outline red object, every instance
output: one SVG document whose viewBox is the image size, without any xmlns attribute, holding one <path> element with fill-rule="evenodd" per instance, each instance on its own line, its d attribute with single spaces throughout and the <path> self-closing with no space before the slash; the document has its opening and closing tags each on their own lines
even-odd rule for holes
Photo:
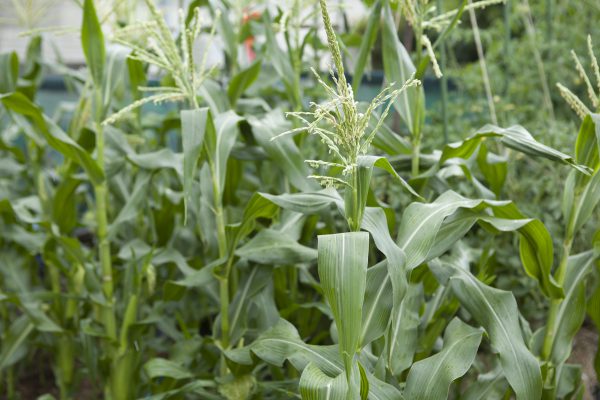
<svg viewBox="0 0 600 400">
<path fill-rule="evenodd" d="M 249 60 L 254 62 L 256 55 L 253 49 L 254 42 L 255 40 L 253 36 L 250 36 L 244 40 L 244 45 Z M 261 15 L 259 11 L 250 12 L 249 13 L 245 11 L 242 20 L 242 24 L 245 24 L 252 20 L 260 19 Z"/>
</svg>

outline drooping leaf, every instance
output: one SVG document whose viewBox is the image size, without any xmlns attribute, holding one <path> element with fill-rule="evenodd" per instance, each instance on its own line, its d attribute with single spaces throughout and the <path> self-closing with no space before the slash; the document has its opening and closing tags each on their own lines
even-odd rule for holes
<svg viewBox="0 0 600 400">
<path fill-rule="evenodd" d="M 289 237 L 285 233 L 269 229 L 265 229 L 260 232 L 244 245 L 236 250 L 236 255 L 257 263 L 271 265 L 285 265 L 310 262 L 316 260 L 317 256 L 317 251 L 311 248 L 301 245 L 296 241 Z"/>
<path fill-rule="evenodd" d="M 451 383 L 465 374 L 474 362 L 482 337 L 482 330 L 474 328 L 455 318 L 450 323 L 445 331 L 443 348 L 440 352 L 423 360 L 416 362 L 411 368 L 407 378 L 404 394 L 407 398 L 418 400 L 439 399 L 447 398 Z"/>
<path fill-rule="evenodd" d="M 451 263 L 434 260 L 428 264 L 440 283 L 444 285 L 449 285 L 453 293 L 461 304 L 486 331 L 492 345 L 497 352 L 504 375 L 515 393 L 518 400 L 540 399 L 542 392 L 542 382 L 540 366 L 538 361 L 529 350 L 526 345 L 521 332 L 517 303 L 512 293 L 487 286 L 466 270 Z"/>
<path fill-rule="evenodd" d="M 91 155 L 63 131 L 60 127 L 43 115 L 41 109 L 22 94 L 17 92 L 0 95 L 0 99 L 5 107 L 16 113 L 29 118 L 38 131 L 42 133 L 49 145 L 66 157 L 81 165 L 86 171 L 93 182 L 100 183 L 105 179 L 102 171 Z"/>
<path fill-rule="evenodd" d="M 159 378 L 171 378 L 177 380 L 188 379 L 193 377 L 192 373 L 187 369 L 173 361 L 162 358 L 153 358 L 144 364 L 144 370 L 150 379 Z"/>
<path fill-rule="evenodd" d="M 348 388 L 345 376 L 342 372 L 335 377 L 331 377 L 323 372 L 313 363 L 309 363 L 302 373 L 299 384 L 300 393 L 303 400 L 346 400 L 350 398 L 347 395 Z"/>
<path fill-rule="evenodd" d="M 465 141 L 446 145 L 441 156 L 440 163 L 454 157 L 467 158 L 471 156 L 478 147 L 481 141 L 489 137 L 495 137 L 499 138 L 501 143 L 508 147 L 528 155 L 545 158 L 568 165 L 585 174 L 590 174 L 591 170 L 587 166 L 578 164 L 572 157 L 559 151 L 545 145 L 537 141 L 526 129 L 519 125 L 512 126 L 508 128 L 503 128 L 492 125 L 486 125 Z"/>
</svg>

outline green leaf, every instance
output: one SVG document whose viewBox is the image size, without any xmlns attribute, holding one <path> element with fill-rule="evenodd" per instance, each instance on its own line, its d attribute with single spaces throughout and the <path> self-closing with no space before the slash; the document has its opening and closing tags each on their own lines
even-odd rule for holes
<svg viewBox="0 0 600 400">
<path fill-rule="evenodd" d="M 451 263 L 434 260 L 429 263 L 429 267 L 442 285 L 449 285 L 453 293 L 462 305 L 485 330 L 495 350 L 498 354 L 503 372 L 516 395 L 517 400 L 535 400 L 541 398 L 542 390 L 542 382 L 540 366 L 538 361 L 528 349 L 522 336 L 519 319 L 519 311 L 513 293 L 490 287 L 481 282 L 468 271 Z"/>
<path fill-rule="evenodd" d="M 348 388 L 346 379 L 344 374 L 340 374 L 336 377 L 332 377 L 322 372 L 314 363 L 309 363 L 302 373 L 299 384 L 300 392 L 303 400 L 355 400 L 351 397 L 347 397 Z"/>
<path fill-rule="evenodd" d="M 369 12 L 369 16 L 365 30 L 362 37 L 359 53 L 354 67 L 353 80 L 352 86 L 354 93 L 358 93 L 358 90 L 361 84 L 364 71 L 369 55 L 375 44 L 380 23 L 380 20 L 382 4 L 382 0 L 376 0 Z"/>
<path fill-rule="evenodd" d="M 376 167 L 381 169 L 389 173 L 404 189 L 417 198 L 422 199 L 422 197 L 401 177 L 398 174 L 394 169 L 387 158 L 380 156 L 370 156 L 359 156 L 357 161 L 358 167 Z"/>
<path fill-rule="evenodd" d="M 392 317 L 386 337 L 387 367 L 394 375 L 398 375 L 411 366 L 414 355 L 417 349 L 420 320 L 420 316 L 419 311 L 424 301 L 424 296 L 422 284 L 409 284 L 403 297 L 399 298 L 394 293 L 394 307 L 392 313 Z"/>
<path fill-rule="evenodd" d="M 393 298 L 389 294 L 392 288 L 388 273 L 387 262 L 382 262 L 372 267 L 368 268 L 365 293 L 365 297 L 362 314 L 362 328 L 360 344 L 361 348 L 384 334 L 388 326 L 393 303 Z"/>
<path fill-rule="evenodd" d="M 249 271 L 241 282 L 239 289 L 230 305 L 229 313 L 230 329 L 231 334 L 229 339 L 233 342 L 239 341 L 242 337 L 246 330 L 247 320 L 249 316 L 247 311 L 250 303 L 253 299 L 269 282 L 270 275 L 272 274 L 271 268 L 264 266 L 255 266 Z"/>
<path fill-rule="evenodd" d="M 102 87 L 105 62 L 106 57 L 104 39 L 102 29 L 96 11 L 93 0 L 84 0 L 83 9 L 83 15 L 81 31 L 81 42 L 86 61 L 96 87 Z"/>
<path fill-rule="evenodd" d="M 294 142 L 292 137 L 288 136 L 280 137 L 274 140 L 271 140 L 281 133 L 289 129 L 289 122 L 284 119 L 281 110 L 273 110 L 264 115 L 259 118 L 255 117 L 249 117 L 248 120 L 252 128 L 253 135 L 258 143 L 266 152 L 273 161 L 273 165 L 280 169 L 287 177 L 292 185 L 304 192 L 315 190 L 319 187 L 315 183 L 307 179 L 310 172 L 306 165 L 298 147 Z"/>
<path fill-rule="evenodd" d="M 212 113 L 207 115 L 207 128 L 204 135 L 204 148 L 202 154 L 202 160 L 206 160 L 210 167 L 212 178 L 218 186 L 219 192 L 222 197 L 223 191 L 224 193 L 228 159 L 237 138 L 238 130 L 238 123 L 243 119 L 232 110 L 218 114 L 214 119 L 212 125 L 210 121 Z"/>
<path fill-rule="evenodd" d="M 231 254 L 235 251 L 238 243 L 249 234 L 251 233 L 255 225 L 255 221 L 259 218 L 271 218 L 277 214 L 277 206 L 267 198 L 258 193 L 255 193 L 248 202 L 244 210 L 241 222 L 235 225 L 231 225 L 227 227 L 227 234 Z"/>
<path fill-rule="evenodd" d="M 0 99 L 6 108 L 29 118 L 38 131 L 42 133 L 49 145 L 66 157 L 72 160 L 84 168 L 94 183 L 100 183 L 105 179 L 102 171 L 91 155 L 63 131 L 60 127 L 43 115 L 41 109 L 20 93 L 15 92 L 7 94 L 0 95 Z"/>
<path fill-rule="evenodd" d="M 295 77 L 296 73 L 287 54 L 279 46 L 274 34 L 274 31 L 271 27 L 272 22 L 268 12 L 263 12 L 263 23 L 268 28 L 264 30 L 266 41 L 266 53 L 277 73 L 283 82 L 287 94 L 292 98 L 296 105 L 301 105 L 300 94 L 300 88 L 297 86 Z"/>
<path fill-rule="evenodd" d="M 0 54 L 0 93 L 7 93 L 16 91 L 19 72 L 19 60 L 16 52 L 6 53 Z"/>
<path fill-rule="evenodd" d="M 33 324 L 27 316 L 21 316 L 14 321 L 4 335 L 2 336 L 2 340 L 0 356 L 0 371 L 16 363 L 27 355 L 27 340 L 29 336 L 35 328 Z"/>
<path fill-rule="evenodd" d="M 270 229 L 265 229 L 260 232 L 244 245 L 236 250 L 236 255 L 257 263 L 271 265 L 287 265 L 312 262 L 317 259 L 317 251 L 311 248 L 301 245 L 284 233 Z"/>
<path fill-rule="evenodd" d="M 108 227 L 108 237 L 111 238 L 116 234 L 123 224 L 134 219 L 139 213 L 142 208 L 143 202 L 146 198 L 148 190 L 148 183 L 151 177 L 149 173 L 142 172 L 138 174 L 136 181 L 132 190 L 127 197 L 127 200 L 123 208 L 122 207 L 117 216 Z"/>
<path fill-rule="evenodd" d="M 600 159 L 600 114 L 592 114 L 585 117 L 581 125 L 577 138 L 575 146 L 575 160 L 580 164 L 585 165 L 593 169 L 597 166 Z"/>
<path fill-rule="evenodd" d="M 453 157 L 467 158 L 471 156 L 478 147 L 482 140 L 488 137 L 493 137 L 500 138 L 500 142 L 504 145 L 525 154 L 537 157 L 541 157 L 568 165 L 585 174 L 589 175 L 591 171 L 589 167 L 579 164 L 570 156 L 536 141 L 526 129 L 519 125 L 512 126 L 508 128 L 503 128 L 489 124 L 478 130 L 474 135 L 464 141 L 446 145 L 443 151 L 440 160 L 440 164 Z"/>
<path fill-rule="evenodd" d="M 397 31 L 392 11 L 388 0 L 383 7 L 382 49 L 384 70 L 386 80 L 391 83 L 402 84 L 412 77 L 416 70 L 408 53 L 398 38 Z M 402 118 L 411 134 L 419 134 L 424 121 L 424 92 L 422 86 L 408 88 L 402 92 L 394 102 L 394 107 Z"/>
<path fill-rule="evenodd" d="M 241 71 L 232 77 L 227 90 L 227 93 L 230 103 L 234 106 L 243 93 L 256 81 L 261 70 L 262 64 L 260 60 L 258 60 L 253 63 L 247 68 Z"/>
<path fill-rule="evenodd" d="M 185 368 L 175 362 L 162 358 L 153 358 L 144 364 L 144 370 L 150 379 L 161 378 L 171 378 L 177 380 L 188 379 L 194 376 Z"/>
<path fill-rule="evenodd" d="M 414 364 L 411 368 L 407 378 L 404 394 L 407 398 L 416 400 L 441 399 L 448 398 L 449 388 L 453 381 L 463 376 L 469 370 L 475 359 L 482 337 L 482 330 L 471 327 L 455 317 L 447 327 L 444 336 L 444 341 L 442 350 L 436 354 Z"/>
<path fill-rule="evenodd" d="M 413 203 L 406 208 L 400 226 L 397 242 L 407 255 L 407 267 L 409 271 L 424 262 L 440 255 L 469 230 L 473 223 L 477 221 L 501 232 L 517 231 L 521 234 L 520 247 L 520 255 L 526 273 L 538 281 L 543 292 L 551 298 L 561 298 L 564 294 L 551 275 L 551 270 L 553 263 L 553 244 L 550 235 L 541 221 L 533 219 L 526 219 L 512 203 L 478 199 L 474 200 L 465 198 L 452 191 L 446 191 L 432 203 Z M 481 210 L 487 207 L 493 210 L 493 217 Z M 442 228 L 443 221 L 451 216 L 449 223 Z M 474 213 L 466 211 L 471 209 Z"/>
<path fill-rule="evenodd" d="M 289 360 L 296 369 L 301 370 L 305 368 L 308 363 L 312 363 L 317 366 L 319 370 L 330 376 L 337 376 L 343 372 L 343 365 L 340 360 L 337 346 L 317 346 L 304 343 L 301 339 L 295 327 L 289 322 L 281 318 L 274 327 L 260 335 L 250 347 L 251 351 L 257 355 L 258 357 L 271 364 L 282 367 L 285 360 Z"/>
<path fill-rule="evenodd" d="M 265 193 L 260 193 L 261 196 L 284 209 L 309 215 L 318 213 L 328 208 L 332 203 L 342 204 L 343 201 L 335 189 L 329 188 L 316 192 L 315 192 L 274 195 Z"/>
<path fill-rule="evenodd" d="M 191 110 L 181 110 L 181 117 L 182 140 L 183 158 L 183 175 L 184 197 L 184 205 L 185 209 L 184 220 L 187 222 L 188 204 L 191 200 L 192 190 L 192 184 L 202 152 L 203 143 L 206 131 L 215 130 L 210 112 L 208 108 Z"/>
<path fill-rule="evenodd" d="M 579 231 L 583 226 L 587 222 L 591 219 L 594 210 L 600 201 L 600 169 L 597 169 L 586 185 L 584 190 L 579 200 L 579 205 L 575 210 L 575 222 L 573 232 Z"/>
<path fill-rule="evenodd" d="M 347 377 L 352 369 L 354 356 L 358 348 L 362 325 L 362 312 L 366 282 L 369 247 L 369 234 L 365 232 L 351 232 L 346 233 L 327 235 L 319 235 L 318 240 L 318 271 L 324 295 L 328 302 L 332 311 L 338 332 L 340 353 L 345 366 Z"/>
<path fill-rule="evenodd" d="M 565 296 L 560 305 L 557 313 L 553 334 L 554 339 L 551 352 L 551 358 L 555 366 L 565 362 L 571 353 L 574 338 L 581 327 L 585 318 L 587 298 L 586 297 L 586 284 L 589 280 L 589 276 L 593 271 L 594 266 L 600 255 L 591 250 L 580 254 L 569 257 L 564 284 Z M 546 328 L 542 331 L 546 332 Z"/>
<path fill-rule="evenodd" d="M 500 368 L 497 369 L 488 373 L 479 375 L 476 382 L 471 383 L 463 395 L 464 400 L 499 400 L 503 399 L 508 387 L 508 383 L 505 378 Z"/>
</svg>

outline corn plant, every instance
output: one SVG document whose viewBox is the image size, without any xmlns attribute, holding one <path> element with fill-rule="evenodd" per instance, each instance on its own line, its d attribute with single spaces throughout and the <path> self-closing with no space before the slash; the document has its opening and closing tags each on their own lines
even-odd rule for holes
<svg viewBox="0 0 600 400">
<path fill-rule="evenodd" d="M 436 51 L 466 10 L 495 2 L 460 3 L 459 9 L 435 16 L 432 1 L 374 2 L 350 83 L 344 62 L 347 43 L 335 33 L 326 1 L 298 3 L 272 17 L 268 12 L 244 22 L 245 2 L 194 2 L 181 13 L 174 33 L 152 0 L 143 2 L 150 19 L 122 26 L 109 34 L 93 0 L 82 1 L 81 41 L 88 69 L 77 72 L 41 59 L 41 37 L 34 35 L 22 66 L 15 54 L 0 55 L 0 154 L 0 374 L 2 395 L 10 399 L 27 396 L 27 374 L 52 375 L 36 394 L 61 398 L 344 399 L 574 399 L 584 393 L 580 368 L 568 361 L 574 338 L 587 313 L 598 324 L 598 236 L 586 237 L 588 229 L 597 230 L 599 116 L 586 110 L 572 157 L 537 141 L 523 126 L 484 125 L 462 140 L 432 151 L 421 146 L 426 114 L 422 78 Z M 506 186 L 508 172 L 525 159 L 531 167 L 541 158 L 570 171 L 564 186 L 564 233 L 549 231 L 541 220 L 524 215 Z M 67 71 L 77 99 L 47 116 L 40 104 L 40 83 L 48 67 Z M 368 103 L 357 101 L 366 60 L 381 29 L 386 86 Z M 547 319 L 525 320 L 517 295 L 529 289 L 549 307 Z M 397 11 L 419 35 L 416 53 L 410 54 L 397 36 Z M 211 41 L 224 43 L 225 65 L 208 66 Z M 507 266 L 517 265 L 518 287 L 503 284 Z M 255 60 L 247 63 L 238 53 L 252 36 Z M 333 63 L 329 75 L 319 72 L 316 62 L 328 53 Z M 401 117 L 403 135 L 388 126 L 394 111 Z M 563 242 L 556 263 L 553 238 Z M 324 28 L 326 44 L 316 33 Z"/>
</svg>

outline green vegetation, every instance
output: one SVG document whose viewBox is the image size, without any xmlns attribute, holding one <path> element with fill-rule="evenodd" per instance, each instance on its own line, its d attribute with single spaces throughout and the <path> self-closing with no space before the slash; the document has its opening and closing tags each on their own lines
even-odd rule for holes
<svg viewBox="0 0 600 400">
<path fill-rule="evenodd" d="M 23 60 L 14 53 L 0 54 L 0 397 L 10 399 L 350 399 L 507 399 L 528 400 L 583 399 L 586 392 L 584 370 L 571 355 L 578 331 L 600 326 L 600 71 L 593 43 L 600 27 L 583 23 L 569 31 L 572 18 L 600 17 L 600 8 L 592 2 L 467 1 L 379 0 L 364 2 L 369 9 L 365 23 L 345 31 L 332 23 L 333 3 L 294 0 L 285 8 L 251 7 L 245 2 L 191 0 L 172 32 L 153 0 L 108 2 L 83 0 L 80 35 L 87 68 L 79 70 L 42 59 L 43 34 L 33 25 L 40 17 L 30 3 L 16 4 L 31 38 Z M 57 106 L 52 116 L 42 104 L 42 81 L 59 73 L 75 100 Z M 361 101 L 377 68 L 385 78 L 368 102 Z M 214 66 L 208 62 L 215 43 L 222 45 L 224 65 Z M 147 11 L 148 21 L 134 22 L 136 6 Z M 329 73 L 321 71 L 322 61 L 332 59 Z M 439 100 L 429 100 L 439 83 Z M 595 368 L 600 375 L 600 355 L 596 355 Z"/>
</svg>

